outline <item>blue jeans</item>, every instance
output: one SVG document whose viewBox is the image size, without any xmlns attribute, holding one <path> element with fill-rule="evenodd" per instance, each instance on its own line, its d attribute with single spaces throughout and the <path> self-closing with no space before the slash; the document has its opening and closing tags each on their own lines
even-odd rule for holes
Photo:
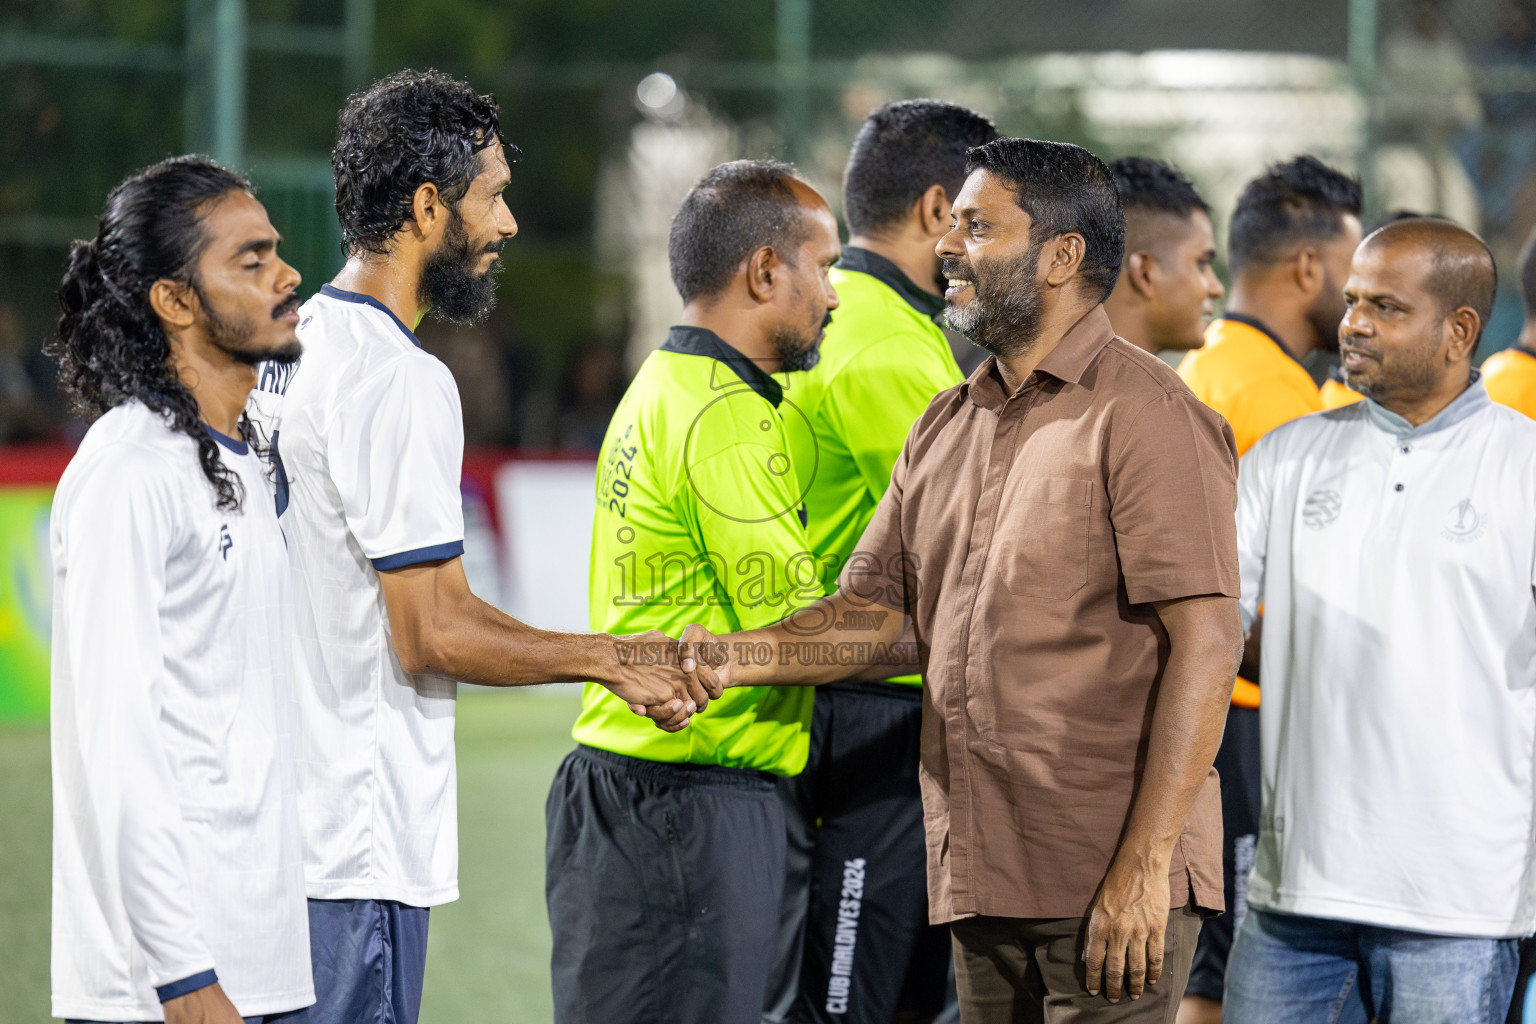
<svg viewBox="0 0 1536 1024">
<path fill-rule="evenodd" d="M 1517 940 L 1448 937 L 1324 919 L 1266 912 L 1250 908 L 1232 948 L 1227 969 L 1223 1024 L 1366 1024 L 1374 1018 L 1384 1024 L 1503 1024 L 1511 1000 L 1518 963 Z"/>
</svg>

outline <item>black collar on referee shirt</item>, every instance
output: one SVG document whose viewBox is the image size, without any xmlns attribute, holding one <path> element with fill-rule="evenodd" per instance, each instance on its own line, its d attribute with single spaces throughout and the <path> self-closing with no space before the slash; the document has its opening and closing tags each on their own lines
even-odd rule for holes
<svg viewBox="0 0 1536 1024">
<path fill-rule="evenodd" d="M 1286 355 L 1291 358 L 1305 369 L 1304 365 L 1264 323 L 1253 317 L 1228 311 L 1223 313 L 1220 319 L 1241 323 L 1258 331 L 1270 340 Z"/>
<path fill-rule="evenodd" d="M 944 299 L 920 288 L 899 268 L 891 261 L 869 250 L 854 246 L 848 246 L 843 249 L 837 265 L 839 269 L 867 274 L 887 285 L 917 311 L 930 319 L 937 321 L 946 308 Z"/>
<path fill-rule="evenodd" d="M 675 325 L 670 328 L 668 338 L 661 347 L 663 351 L 702 356 L 714 359 L 729 366 L 744 383 L 776 408 L 781 404 L 784 390 L 775 379 L 742 353 L 725 342 L 716 334 L 708 329 L 692 326 Z"/>
</svg>

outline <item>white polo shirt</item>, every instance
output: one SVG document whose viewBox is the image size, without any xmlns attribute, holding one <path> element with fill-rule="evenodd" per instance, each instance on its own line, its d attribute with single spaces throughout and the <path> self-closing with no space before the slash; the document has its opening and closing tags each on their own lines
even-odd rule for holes
<svg viewBox="0 0 1536 1024">
<path fill-rule="evenodd" d="M 1265 435 L 1240 463 L 1238 523 L 1244 628 L 1264 605 L 1261 670 L 1263 818 L 1247 901 L 1260 909 L 1449 935 L 1504 937 L 1528 935 L 1536 928 L 1536 591 L 1536 422 L 1491 401 L 1476 375 L 1469 389 L 1418 429 L 1371 400 L 1297 419 Z"/>
<path fill-rule="evenodd" d="M 425 908 L 457 899 L 457 830 L 454 725 L 456 682 L 443 677 L 406 674 L 393 651 L 378 572 L 462 555 L 464 531 L 460 485 L 463 433 L 459 396 L 451 374 L 384 305 L 371 298 L 326 286 L 299 309 L 303 359 L 295 368 L 264 366 L 250 407 L 282 461 L 277 502 L 293 573 L 295 616 L 295 684 L 299 707 L 298 779 L 309 897 L 387 899 Z"/>
</svg>

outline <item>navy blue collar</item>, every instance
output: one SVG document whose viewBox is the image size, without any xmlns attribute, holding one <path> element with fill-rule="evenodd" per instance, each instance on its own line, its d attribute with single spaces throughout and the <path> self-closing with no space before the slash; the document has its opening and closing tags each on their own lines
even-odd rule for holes
<svg viewBox="0 0 1536 1024">
<path fill-rule="evenodd" d="M 342 301 L 370 306 L 383 312 L 392 320 L 412 343 L 419 348 L 421 343 L 412 330 L 408 327 L 385 305 L 374 297 L 337 288 L 330 284 L 323 284 L 319 292 L 328 297 Z"/>
<path fill-rule="evenodd" d="M 780 405 L 784 393 L 780 383 L 742 353 L 731 346 L 712 331 L 700 327 L 676 325 L 670 328 L 669 336 L 660 350 L 710 358 L 728 365 L 744 383 L 776 408 Z"/>
<path fill-rule="evenodd" d="M 242 456 L 248 455 L 249 445 L 245 440 L 232 438 L 216 430 L 204 422 L 205 429 L 214 440 L 235 454 Z"/>
</svg>

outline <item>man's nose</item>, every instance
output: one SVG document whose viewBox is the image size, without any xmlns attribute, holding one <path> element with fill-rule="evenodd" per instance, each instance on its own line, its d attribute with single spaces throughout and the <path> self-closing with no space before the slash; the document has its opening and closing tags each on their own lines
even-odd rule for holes
<svg viewBox="0 0 1536 1024">
<path fill-rule="evenodd" d="M 1374 332 L 1374 325 L 1368 316 L 1364 315 L 1364 311 L 1358 306 L 1347 308 L 1338 329 L 1340 335 L 1351 334 L 1365 336 L 1371 336 Z"/>
<path fill-rule="evenodd" d="M 958 229 L 952 228 L 941 237 L 935 248 L 936 255 L 943 259 L 952 259 L 962 254 L 956 243 L 952 242 L 958 233 Z"/>
<path fill-rule="evenodd" d="M 496 227 L 500 236 L 504 238 L 514 237 L 518 231 L 518 225 L 504 199 L 499 199 L 497 206 L 497 220 Z"/>
</svg>

